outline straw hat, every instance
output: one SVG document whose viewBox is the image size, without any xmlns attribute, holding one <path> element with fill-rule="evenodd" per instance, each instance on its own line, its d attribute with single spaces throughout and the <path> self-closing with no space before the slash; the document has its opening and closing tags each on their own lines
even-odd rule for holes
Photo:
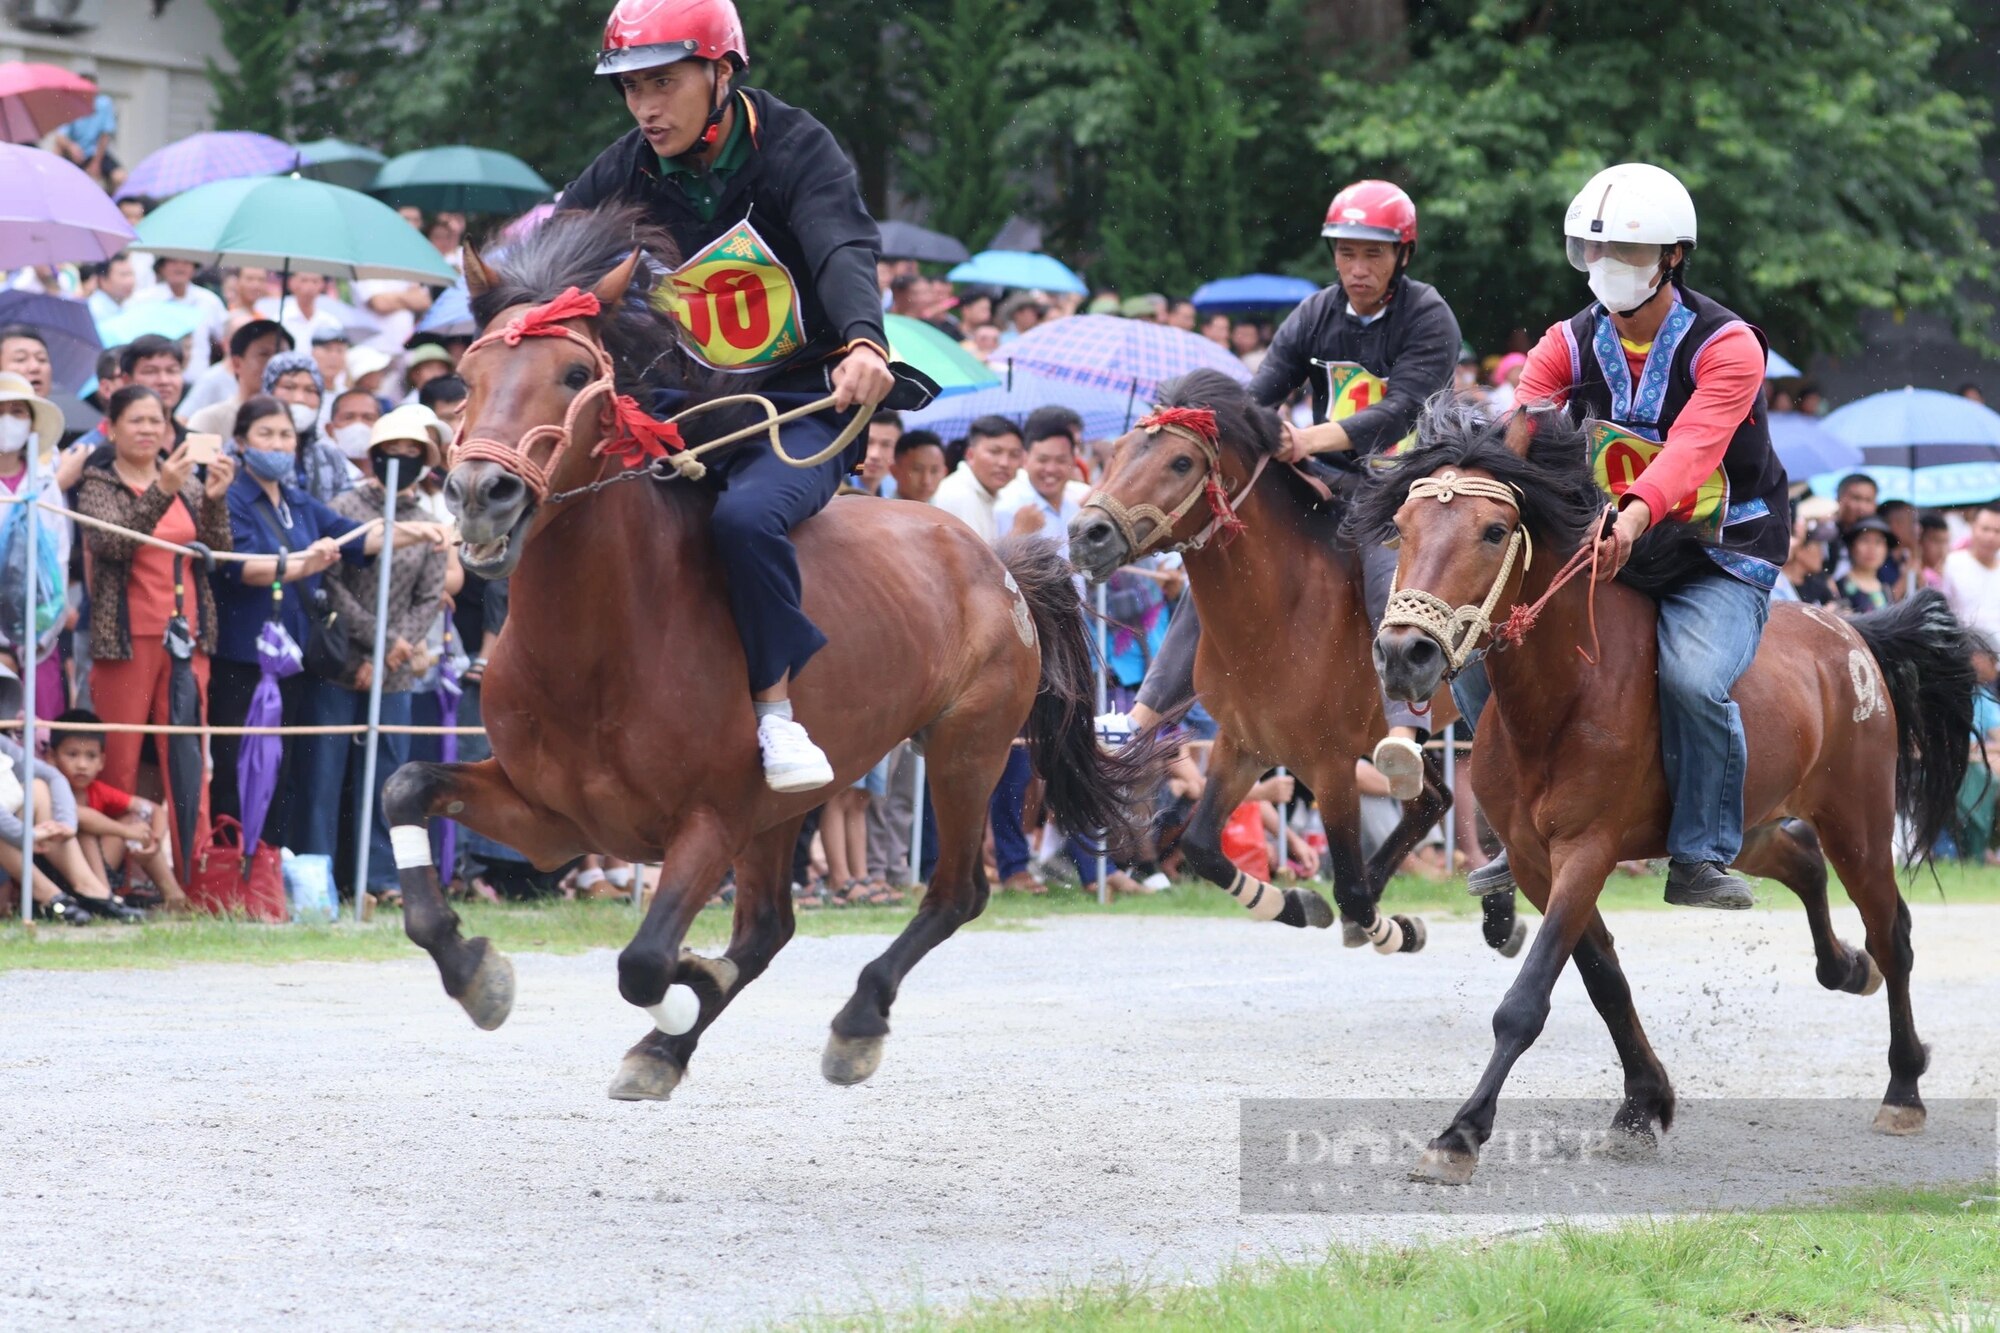
<svg viewBox="0 0 2000 1333">
<path fill-rule="evenodd" d="M 53 403 L 36 395 L 28 381 L 21 375 L 9 372 L 0 372 L 0 402 L 23 402 L 29 404 L 33 418 L 33 429 L 38 438 L 40 450 L 44 459 L 52 455 L 60 444 L 64 428 L 64 418 L 60 408 Z"/>
<path fill-rule="evenodd" d="M 375 424 L 370 439 L 370 450 L 390 441 L 411 441 L 423 446 L 422 462 L 426 466 L 441 466 L 444 446 L 450 435 L 450 430 L 430 408 L 417 404 L 405 404 L 382 416 Z"/>
</svg>

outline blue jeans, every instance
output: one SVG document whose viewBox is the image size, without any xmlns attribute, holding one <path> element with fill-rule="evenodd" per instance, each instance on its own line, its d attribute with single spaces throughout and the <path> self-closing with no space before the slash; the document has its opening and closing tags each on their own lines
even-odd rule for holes
<svg viewBox="0 0 2000 1333">
<path fill-rule="evenodd" d="M 1006 767 L 989 803 L 989 819 L 992 829 L 998 873 L 1002 880 L 1029 868 L 1031 857 L 1030 848 L 1021 825 L 1022 805 L 1033 772 L 1025 747 L 1010 748 Z"/>
<path fill-rule="evenodd" d="M 1742 794 L 1747 765 L 1747 746 L 1739 707 L 1729 693 L 1753 660 L 1770 610 L 1767 592 L 1719 571 L 1699 577 L 1660 599 L 1658 621 L 1658 686 L 1663 756 L 1673 808 L 1668 837 L 1668 851 L 1674 861 L 1731 863 L 1742 849 Z M 1454 678 L 1452 690 L 1468 731 L 1473 731 L 1491 693 L 1482 653 Z"/>
<path fill-rule="evenodd" d="M 359 817 L 361 760 L 366 736 L 322 736 L 304 738 L 305 749 L 296 854 L 320 853 L 338 857 L 341 820 L 341 798 L 350 759 L 356 763 L 356 821 Z M 397 875 L 381 800 L 381 786 L 410 756 L 411 736 L 383 734 L 378 740 L 375 802 L 370 841 L 368 886 L 371 891 L 396 885 Z M 315 680 L 310 684 L 306 718 L 308 725 L 342 725 L 367 722 L 368 692 L 346 689 L 329 681 Z M 383 693 L 380 720 L 384 725 L 409 725 L 413 697 L 409 692 Z"/>
</svg>

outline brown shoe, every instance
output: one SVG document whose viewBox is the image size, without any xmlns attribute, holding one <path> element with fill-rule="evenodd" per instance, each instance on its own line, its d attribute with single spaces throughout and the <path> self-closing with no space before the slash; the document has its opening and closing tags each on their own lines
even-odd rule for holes
<svg viewBox="0 0 2000 1333">
<path fill-rule="evenodd" d="M 1048 891 L 1046 885 L 1026 869 L 1005 878 L 1000 885 L 1000 891 L 1004 893 L 1016 893 L 1037 896 L 1045 895 Z"/>
</svg>

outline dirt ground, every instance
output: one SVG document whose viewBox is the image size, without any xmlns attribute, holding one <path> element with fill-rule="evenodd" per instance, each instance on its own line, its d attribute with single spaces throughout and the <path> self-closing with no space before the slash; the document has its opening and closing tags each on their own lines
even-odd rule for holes
<svg viewBox="0 0 2000 1333">
<path fill-rule="evenodd" d="M 429 963 L 184 968 L 174 971 L 0 974 L 0 1088 L 11 1161 L 0 1177 L 0 1327 L 254 1326 L 737 1327 L 805 1315 L 950 1306 L 981 1294 L 1040 1292 L 1097 1278 L 1203 1279 L 1234 1258 L 1311 1254 L 1326 1244 L 1519 1230 L 1535 1219 L 1496 1215 L 1244 1216 L 1239 1209 L 1239 1098 L 1465 1095 L 1489 1053 L 1491 1010 L 1516 968 L 1487 953 L 1470 921 L 1433 923 L 1426 953 L 1386 959 L 1340 948 L 1338 934 L 1196 918 L 1068 919 L 1025 930 L 966 934 L 935 953 L 906 983 L 880 1074 L 853 1090 L 828 1086 L 817 1071 L 827 1023 L 880 938 L 799 938 L 720 1020 L 670 1104 L 613 1104 L 603 1089 L 647 1020 L 616 996 L 611 955 L 517 956 L 519 999 L 507 1027 L 485 1035 L 443 996 Z M 1832 1134 L 1827 1153 L 1883 1180 L 1964 1179 L 1938 1135 L 1891 1141 L 1865 1132 L 1886 1080 L 1884 1002 L 1821 991 L 1800 913 L 1627 912 L 1612 921 L 1648 1029 L 1684 1101 L 1683 1120 L 1643 1178 L 1757 1171 L 1769 1202 L 1802 1196 L 1825 1178 L 1784 1163 L 1728 1160 L 1740 1136 L 1698 1099 L 1720 1096 L 1855 1097 L 1850 1138 Z M 1923 1089 L 1929 1099 L 2000 1095 L 2000 907 L 1917 904 L 1915 1016 L 1935 1055 Z M 1509 1095 L 1598 1097 L 1620 1089 L 1611 1045 L 1574 975 L 1565 975 L 1540 1044 L 1517 1067 Z M 1842 910 L 1841 934 L 1859 941 L 1858 920 Z"/>
</svg>

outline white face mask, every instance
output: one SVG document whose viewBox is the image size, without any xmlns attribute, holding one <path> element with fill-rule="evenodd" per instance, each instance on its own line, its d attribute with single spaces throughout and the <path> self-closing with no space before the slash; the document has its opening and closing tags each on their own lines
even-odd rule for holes
<svg viewBox="0 0 2000 1333">
<path fill-rule="evenodd" d="M 369 451 L 372 435 L 372 426 L 365 422 L 351 422 L 332 431 L 331 436 L 333 442 L 348 459 L 358 462 L 365 460 Z"/>
<path fill-rule="evenodd" d="M 13 454 L 21 452 L 33 437 L 32 419 L 9 415 L 0 418 L 0 453 Z"/>
<path fill-rule="evenodd" d="M 1657 290 L 1657 266 L 1645 267 L 1629 264 L 1605 256 L 1590 263 L 1587 270 L 1589 290 L 1612 312 L 1632 310 L 1646 302 Z"/>
<path fill-rule="evenodd" d="M 288 405 L 288 411 L 296 432 L 300 437 L 304 437 L 315 425 L 317 420 L 316 410 L 303 404 L 293 403 Z"/>
</svg>

